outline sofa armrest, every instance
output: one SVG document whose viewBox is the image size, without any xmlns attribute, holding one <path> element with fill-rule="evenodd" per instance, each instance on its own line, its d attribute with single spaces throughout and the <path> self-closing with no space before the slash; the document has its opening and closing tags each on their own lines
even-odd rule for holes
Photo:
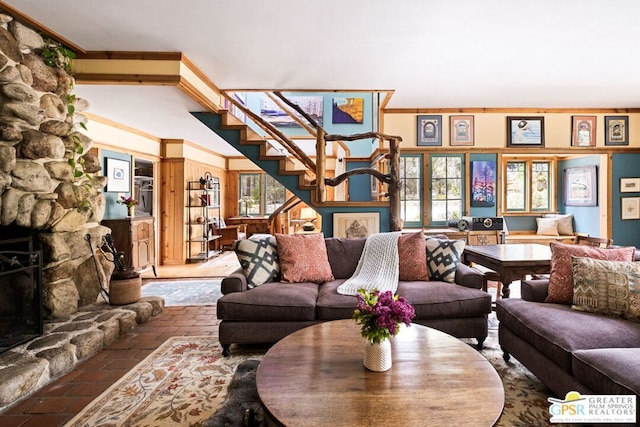
<svg viewBox="0 0 640 427">
<path fill-rule="evenodd" d="M 223 295 L 235 292 L 240 292 L 247 291 L 248 289 L 247 281 L 241 269 L 239 269 L 222 279 L 221 287 L 221 291 Z"/>
<path fill-rule="evenodd" d="M 467 265 L 462 263 L 458 263 L 455 276 L 455 283 L 466 287 L 478 289 L 482 289 L 483 283 L 483 275 L 479 272 L 471 267 Z"/>
<path fill-rule="evenodd" d="M 525 280 L 521 282 L 521 298 L 528 301 L 535 302 L 544 302 L 548 294 L 548 289 L 549 279 L 543 279 L 541 280 Z"/>
</svg>

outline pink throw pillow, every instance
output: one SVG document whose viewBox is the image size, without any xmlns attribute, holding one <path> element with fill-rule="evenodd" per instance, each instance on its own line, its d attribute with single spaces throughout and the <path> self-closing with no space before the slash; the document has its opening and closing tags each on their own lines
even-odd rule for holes
<svg viewBox="0 0 640 427">
<path fill-rule="evenodd" d="M 413 232 L 400 236 L 398 240 L 399 270 L 399 280 L 410 281 L 428 281 L 428 275 L 426 261 L 426 244 L 424 234 L 421 229 L 419 232 Z"/>
<path fill-rule="evenodd" d="M 580 257 L 585 257 L 602 260 L 615 261 L 633 261 L 635 251 L 635 247 L 626 247 L 605 249 L 584 245 L 577 245 L 565 244 L 558 242 L 550 242 L 551 254 L 551 270 L 548 288 L 548 295 L 545 302 L 571 304 L 573 300 L 573 291 L 574 281 L 572 267 L 571 256 Z"/>
<path fill-rule="evenodd" d="M 291 282 L 293 283 L 304 282 L 322 283 L 334 280 L 331 267 L 329 263 L 325 241 L 322 233 L 304 235 L 303 234 L 295 235 L 275 234 L 276 239 L 281 272 L 281 280 L 284 282 Z"/>
</svg>

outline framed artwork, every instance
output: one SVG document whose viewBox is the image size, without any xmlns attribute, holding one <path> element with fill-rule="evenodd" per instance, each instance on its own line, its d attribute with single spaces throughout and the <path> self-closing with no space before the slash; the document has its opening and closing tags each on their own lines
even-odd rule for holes
<svg viewBox="0 0 640 427">
<path fill-rule="evenodd" d="M 417 118 L 417 146 L 442 146 L 442 115 L 419 115 Z"/>
<path fill-rule="evenodd" d="M 571 146 L 596 146 L 596 116 L 572 116 L 572 135 Z"/>
<path fill-rule="evenodd" d="M 640 219 L 640 197 L 625 197 L 621 199 L 621 220 L 629 220 Z"/>
<path fill-rule="evenodd" d="M 605 145 L 629 145 L 628 116 L 605 116 Z"/>
<path fill-rule="evenodd" d="M 129 161 L 106 157 L 106 168 L 108 181 L 106 187 L 106 192 L 130 192 L 131 188 L 130 163 Z"/>
<path fill-rule="evenodd" d="M 364 108 L 364 98 L 337 97 L 333 99 L 332 106 L 332 124 L 363 124 Z"/>
<path fill-rule="evenodd" d="M 450 116 L 450 146 L 474 146 L 474 115 L 460 115 L 458 116 Z"/>
<path fill-rule="evenodd" d="M 495 206 L 496 200 L 496 161 L 471 161 L 471 207 L 491 207 Z"/>
<path fill-rule="evenodd" d="M 564 179 L 563 183 L 564 193 L 564 204 L 567 206 L 597 206 L 597 173 L 595 164 L 590 166 L 566 168 L 564 171 Z"/>
<path fill-rule="evenodd" d="M 621 178 L 620 181 L 620 193 L 640 192 L 640 178 Z"/>
<path fill-rule="evenodd" d="M 507 147 L 544 147 L 544 117 L 523 117 L 507 116 Z"/>
<path fill-rule="evenodd" d="M 261 118 L 277 127 L 284 128 L 300 128 L 301 126 L 286 112 L 277 104 L 273 100 L 263 95 L 260 99 L 260 112 Z M 287 99 L 301 107 L 302 110 L 310 116 L 321 126 L 323 125 L 323 96 L 287 96 Z M 307 122 L 296 111 L 294 114 L 301 120 Z"/>
<path fill-rule="evenodd" d="M 333 237 L 366 237 L 372 234 L 379 233 L 379 212 L 355 212 L 353 213 L 333 213 Z"/>
</svg>

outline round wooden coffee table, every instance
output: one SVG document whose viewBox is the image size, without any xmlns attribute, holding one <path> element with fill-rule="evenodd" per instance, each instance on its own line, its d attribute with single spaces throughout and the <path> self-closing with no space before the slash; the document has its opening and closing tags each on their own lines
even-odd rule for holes
<svg viewBox="0 0 640 427">
<path fill-rule="evenodd" d="M 393 363 L 390 371 L 379 373 L 369 371 L 363 366 L 364 340 L 360 335 L 360 327 L 351 320 L 339 320 L 319 324 L 297 331 L 278 342 L 267 352 L 259 366 L 256 377 L 258 393 L 269 419 L 279 425 L 300 427 L 309 426 L 438 426 L 492 426 L 500 416 L 504 405 L 504 389 L 500 378 L 491 364 L 476 350 L 458 339 L 437 330 L 414 324 L 410 327 L 402 326 L 400 333 L 392 341 Z"/>
</svg>

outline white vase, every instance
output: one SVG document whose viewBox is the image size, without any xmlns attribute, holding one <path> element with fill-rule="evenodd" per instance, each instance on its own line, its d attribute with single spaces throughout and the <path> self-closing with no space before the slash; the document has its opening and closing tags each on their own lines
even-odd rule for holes
<svg viewBox="0 0 640 427">
<path fill-rule="evenodd" d="M 383 372 L 389 370 L 392 365 L 392 351 L 389 339 L 385 339 L 380 343 L 372 343 L 366 340 L 365 347 L 363 365 L 368 369 L 375 372 Z"/>
<path fill-rule="evenodd" d="M 128 215 L 128 217 L 133 218 L 135 217 L 135 206 L 130 206 L 132 207 L 127 207 Z"/>
</svg>

